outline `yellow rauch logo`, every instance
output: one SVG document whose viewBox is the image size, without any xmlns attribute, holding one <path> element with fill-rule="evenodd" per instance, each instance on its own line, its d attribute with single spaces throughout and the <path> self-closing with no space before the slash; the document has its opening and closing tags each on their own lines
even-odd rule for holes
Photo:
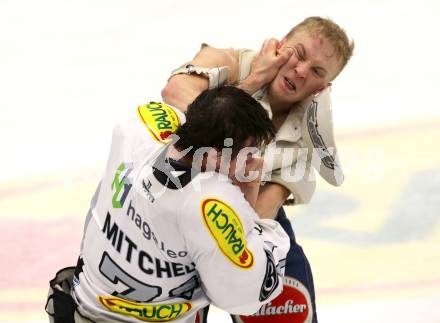
<svg viewBox="0 0 440 323">
<path fill-rule="evenodd" d="M 158 102 L 149 102 L 149 103 L 138 107 L 138 115 L 154 139 L 160 142 L 165 143 L 169 142 L 169 136 L 175 132 L 180 124 L 179 118 L 175 111 L 170 107 L 162 103 Z"/>
<path fill-rule="evenodd" d="M 98 296 L 98 300 L 110 311 L 133 317 L 140 320 L 148 322 L 164 322 L 171 321 L 180 317 L 191 309 L 192 307 L 191 303 L 163 304 L 148 304 L 135 302 L 122 299 L 117 297 L 111 296 L 106 297 L 102 296 Z"/>
<path fill-rule="evenodd" d="M 239 218 L 233 209 L 223 202 L 214 198 L 210 198 L 202 201 L 201 208 L 203 219 L 209 230 L 223 254 L 236 265 L 242 268 L 247 269 L 252 267 L 254 262 L 252 252 L 247 249 L 245 235 L 243 230 L 243 226 Z"/>
</svg>

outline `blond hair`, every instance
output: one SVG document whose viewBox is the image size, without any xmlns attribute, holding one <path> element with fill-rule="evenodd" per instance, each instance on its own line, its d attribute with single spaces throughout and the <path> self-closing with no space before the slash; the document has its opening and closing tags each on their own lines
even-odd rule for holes
<svg viewBox="0 0 440 323">
<path fill-rule="evenodd" d="M 338 74 L 341 72 L 353 54 L 354 46 L 353 40 L 349 40 L 345 30 L 343 29 L 329 18 L 324 18 L 316 16 L 312 16 L 307 18 L 303 21 L 292 28 L 286 36 L 287 39 L 291 38 L 298 30 L 304 30 L 308 32 L 312 35 L 319 35 L 327 39 L 334 48 L 337 56 L 339 57 L 341 65 Z"/>
</svg>

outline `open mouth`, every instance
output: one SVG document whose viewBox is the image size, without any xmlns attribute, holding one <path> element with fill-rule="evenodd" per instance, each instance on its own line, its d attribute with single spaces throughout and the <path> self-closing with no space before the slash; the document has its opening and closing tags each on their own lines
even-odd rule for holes
<svg viewBox="0 0 440 323">
<path fill-rule="evenodd" d="M 288 78 L 284 77 L 285 82 L 288 88 L 294 91 L 296 91 L 296 87 Z"/>
</svg>

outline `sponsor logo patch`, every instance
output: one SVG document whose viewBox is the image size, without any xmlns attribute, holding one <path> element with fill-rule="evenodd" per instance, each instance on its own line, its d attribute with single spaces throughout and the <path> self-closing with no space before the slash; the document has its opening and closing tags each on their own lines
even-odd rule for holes
<svg viewBox="0 0 440 323">
<path fill-rule="evenodd" d="M 278 275 L 272 254 L 265 250 L 266 255 L 267 259 L 266 270 L 265 276 L 262 287 L 261 287 L 259 299 L 260 301 L 264 301 L 268 299 L 279 285 L 279 280 Z"/>
<path fill-rule="evenodd" d="M 288 276 L 284 276 L 283 279 L 284 288 L 282 293 L 272 301 L 262 306 L 259 311 L 251 316 L 241 316 L 235 318 L 238 323 L 261 323 L 265 322 L 288 323 L 311 323 L 313 314 L 310 295 L 304 284 L 293 278 Z"/>
<path fill-rule="evenodd" d="M 128 194 L 132 186 L 131 180 L 129 179 L 129 175 L 133 169 L 133 163 L 121 163 L 117 169 L 115 173 L 113 183 L 112 181 L 111 187 L 114 192 L 112 199 L 112 204 L 114 208 L 122 208 Z"/>
<path fill-rule="evenodd" d="M 123 315 L 130 316 L 143 321 L 152 322 L 165 322 L 174 320 L 180 317 L 189 311 L 192 307 L 191 303 L 161 304 L 147 304 L 130 301 L 112 296 L 105 297 L 103 296 L 98 296 L 99 302 L 109 310 Z"/>
<path fill-rule="evenodd" d="M 213 238 L 224 255 L 233 263 L 237 266 L 244 269 L 248 269 L 252 267 L 254 262 L 254 258 L 252 253 L 246 246 L 246 241 L 242 223 L 234 210 L 225 203 L 215 198 L 209 198 L 202 201 L 201 208 L 202 215 L 204 222 Z"/>
<path fill-rule="evenodd" d="M 163 143 L 168 143 L 170 140 L 169 136 L 174 133 L 180 125 L 180 120 L 178 116 L 174 110 L 170 107 L 162 103 L 158 102 L 149 102 L 149 103 L 138 107 L 138 115 L 141 120 L 144 124 L 149 132 L 156 141 Z"/>
</svg>

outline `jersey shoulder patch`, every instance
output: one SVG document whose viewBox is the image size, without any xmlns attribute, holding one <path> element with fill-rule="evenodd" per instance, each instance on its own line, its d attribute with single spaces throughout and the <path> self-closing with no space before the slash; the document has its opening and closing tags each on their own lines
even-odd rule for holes
<svg viewBox="0 0 440 323">
<path fill-rule="evenodd" d="M 142 105 L 138 107 L 137 112 L 138 116 L 152 137 L 157 141 L 162 143 L 166 143 L 170 142 L 170 135 L 176 132 L 181 123 L 179 116 L 173 108 L 163 103 L 159 102 L 149 102 L 149 103 Z"/>
<path fill-rule="evenodd" d="M 235 265 L 243 269 L 248 269 L 252 267 L 254 263 L 254 258 L 252 252 L 248 249 L 244 230 L 241 220 L 233 208 L 226 203 L 215 197 L 210 197 L 202 200 L 200 207 L 203 220 L 210 234 L 225 257 Z"/>
</svg>

